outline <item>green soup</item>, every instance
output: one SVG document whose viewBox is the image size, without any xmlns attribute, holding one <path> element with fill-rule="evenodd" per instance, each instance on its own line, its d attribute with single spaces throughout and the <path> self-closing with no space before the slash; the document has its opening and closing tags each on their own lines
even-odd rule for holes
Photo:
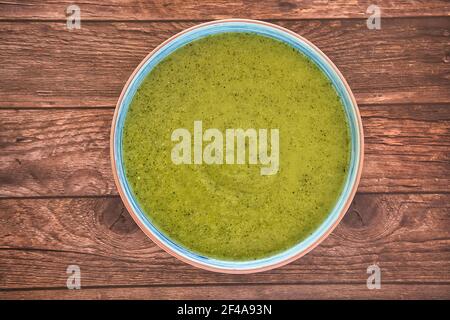
<svg viewBox="0 0 450 320">
<path fill-rule="evenodd" d="M 174 241 L 201 255 L 228 260 L 252 260 L 276 254 L 295 245 L 312 233 L 326 218 L 334 206 L 347 176 L 350 154 L 349 131 L 342 103 L 328 79 L 313 62 L 291 47 L 276 40 L 250 33 L 224 33 L 197 40 L 175 51 L 158 64 L 144 80 L 133 99 L 126 117 L 123 134 L 123 154 L 126 176 L 139 205 L 156 227 Z M 176 143 L 170 138 L 176 128 L 185 128 L 193 134 L 195 121 L 202 121 L 203 130 L 213 127 L 224 133 L 230 128 L 279 130 L 279 166 L 276 172 L 268 175 L 261 175 L 262 164 L 251 164 L 248 159 L 242 164 L 175 163 L 170 155 Z M 244 145 L 250 149 L 250 138 Z M 224 141 L 223 154 L 228 152 Z M 195 148 L 193 139 L 189 144 Z"/>
</svg>

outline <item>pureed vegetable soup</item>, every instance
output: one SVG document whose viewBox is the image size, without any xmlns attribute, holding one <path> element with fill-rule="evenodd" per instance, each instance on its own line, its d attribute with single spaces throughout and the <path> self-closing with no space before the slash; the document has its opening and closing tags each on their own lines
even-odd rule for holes
<svg viewBox="0 0 450 320">
<path fill-rule="evenodd" d="M 251 260 L 269 256 L 294 246 L 313 232 L 325 219 L 336 203 L 347 177 L 350 155 L 350 137 L 343 106 L 336 92 L 327 78 L 312 61 L 291 47 L 279 41 L 252 33 L 223 33 L 196 40 L 170 54 L 152 70 L 140 86 L 128 110 L 123 131 L 123 154 L 126 176 L 139 205 L 156 227 L 174 241 L 201 255 L 226 260 Z"/>
</svg>

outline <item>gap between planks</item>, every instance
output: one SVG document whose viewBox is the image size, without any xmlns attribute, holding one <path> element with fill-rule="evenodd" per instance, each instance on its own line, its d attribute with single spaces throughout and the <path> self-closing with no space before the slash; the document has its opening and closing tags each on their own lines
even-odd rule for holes
<svg viewBox="0 0 450 320">
<path fill-rule="evenodd" d="M 116 109 L 116 105 L 107 105 L 103 106 L 43 106 L 45 107 L 40 106 L 6 107 L 0 107 L 0 111 L 3 110 L 25 110 L 48 111 L 71 110 L 101 110 Z M 365 103 L 357 104 L 358 108 L 380 107 L 384 106 L 393 107 L 399 107 L 430 106 L 439 106 L 446 107 L 450 108 L 450 103 L 442 103 L 430 102 L 424 101 L 426 102 L 411 102 L 407 103 L 397 102 L 383 102 Z"/>
<path fill-rule="evenodd" d="M 120 198 L 119 194 L 106 194 L 104 195 L 61 195 L 39 196 L 16 196 L 0 197 L 0 201 L 7 200 L 40 200 L 63 199 L 90 199 L 113 198 Z M 357 191 L 356 195 L 445 195 L 450 194 L 450 191 L 440 191 L 436 192 L 432 191 L 415 191 L 413 190 L 408 192 L 406 191 L 387 191 L 381 192 L 361 191 Z"/>
<path fill-rule="evenodd" d="M 230 19 L 242 19 L 255 20 L 273 23 L 280 21 L 294 22 L 299 21 L 324 21 L 343 20 L 366 21 L 369 16 L 365 17 L 322 17 L 312 18 L 314 17 L 306 18 L 272 18 L 268 19 L 262 18 L 223 18 L 201 19 L 113 19 L 83 18 L 81 22 L 96 23 L 187 23 L 191 22 L 202 23 L 206 22 Z M 15 18 L 1 19 L 0 17 L 0 23 L 26 23 L 30 22 L 43 23 L 66 23 L 68 19 L 45 19 L 21 18 L 13 19 Z M 450 17 L 450 14 L 441 14 L 439 15 L 420 15 L 398 16 L 390 16 L 382 17 L 383 20 L 412 19 L 419 19 L 442 18 Z"/>
<path fill-rule="evenodd" d="M 318 281 L 318 282 L 310 281 L 312 282 L 299 282 L 285 283 L 279 282 L 273 283 L 269 282 L 247 283 L 240 284 L 238 283 L 221 283 L 189 284 L 182 283 L 176 284 L 157 284 L 153 285 L 149 284 L 139 285 L 113 285 L 81 286 L 82 289 L 113 289 L 146 288 L 191 288 L 214 287 L 230 287 L 243 286 L 247 287 L 270 286 L 309 286 L 338 285 L 361 285 L 361 281 L 347 281 L 339 282 L 335 281 L 326 283 Z M 444 286 L 448 286 L 450 282 L 440 282 L 432 281 L 434 282 L 406 281 L 383 281 L 381 285 L 425 285 Z M 68 290 L 67 287 L 30 287 L 28 288 L 0 288 L 0 292 L 26 291 L 57 290 Z"/>
</svg>

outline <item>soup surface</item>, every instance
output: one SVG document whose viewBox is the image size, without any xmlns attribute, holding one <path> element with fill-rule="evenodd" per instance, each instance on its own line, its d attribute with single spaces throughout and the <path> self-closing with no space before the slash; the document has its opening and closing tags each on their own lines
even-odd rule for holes
<svg viewBox="0 0 450 320">
<path fill-rule="evenodd" d="M 157 228 L 173 241 L 201 255 L 227 260 L 252 260 L 276 254 L 295 245 L 312 233 L 325 220 L 337 201 L 347 176 L 350 154 L 349 131 L 342 103 L 328 79 L 313 62 L 288 45 L 273 39 L 249 33 L 224 33 L 197 40 L 179 49 L 160 62 L 148 75 L 133 98 L 125 120 L 122 145 L 126 177 L 141 208 Z M 271 128 L 279 131 L 278 168 L 269 174 L 262 174 L 262 162 L 250 163 L 248 154 L 243 164 L 195 162 L 195 143 L 194 122 L 202 124 L 202 135 L 210 127 L 223 134 L 223 156 L 233 151 L 226 148 L 226 129 L 255 129 L 256 134 L 261 129 L 267 129 L 268 153 L 276 141 L 270 139 Z M 193 159 L 190 163 L 174 163 L 172 150 L 181 140 L 174 141 L 173 134 L 177 128 L 184 128 L 191 133 L 192 140 L 187 142 L 192 148 L 190 157 L 186 147 L 183 153 Z M 251 137 L 244 137 L 247 153 L 251 147 Z M 209 142 L 205 140 L 200 150 L 204 151 Z M 259 133 L 259 141 L 264 139 Z"/>
</svg>

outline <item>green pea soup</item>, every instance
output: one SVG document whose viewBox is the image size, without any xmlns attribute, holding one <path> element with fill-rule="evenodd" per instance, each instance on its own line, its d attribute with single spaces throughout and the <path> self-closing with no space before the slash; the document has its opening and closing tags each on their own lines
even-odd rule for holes
<svg viewBox="0 0 450 320">
<path fill-rule="evenodd" d="M 314 232 L 326 218 L 336 203 L 347 177 L 350 157 L 350 136 L 344 108 L 340 99 L 329 80 L 315 64 L 301 53 L 283 42 L 252 33 L 223 33 L 198 39 L 178 49 L 160 62 L 147 76 L 138 89 L 129 107 L 124 126 L 122 146 L 126 178 L 139 205 L 154 225 L 169 238 L 192 251 L 208 257 L 234 261 L 245 261 L 268 257 L 292 247 Z M 263 129 L 279 131 L 277 168 L 268 174 L 261 174 L 262 163 L 252 163 L 248 154 L 245 163 L 225 163 L 228 149 L 226 132 L 231 128 L 254 129 L 257 134 Z M 215 156 L 222 154 L 223 161 L 210 164 L 194 160 L 196 149 L 195 132 L 197 123 L 202 125 L 201 140 L 209 127 L 223 133 L 223 144 L 216 144 Z M 188 161 L 173 163 L 173 149 L 179 141 L 173 141 L 173 132 L 181 127 L 191 133 L 184 155 Z M 273 150 L 274 142 L 268 133 L 268 148 Z M 248 136 L 245 145 L 247 152 L 252 146 Z M 203 140 L 202 153 L 211 141 Z"/>
</svg>

